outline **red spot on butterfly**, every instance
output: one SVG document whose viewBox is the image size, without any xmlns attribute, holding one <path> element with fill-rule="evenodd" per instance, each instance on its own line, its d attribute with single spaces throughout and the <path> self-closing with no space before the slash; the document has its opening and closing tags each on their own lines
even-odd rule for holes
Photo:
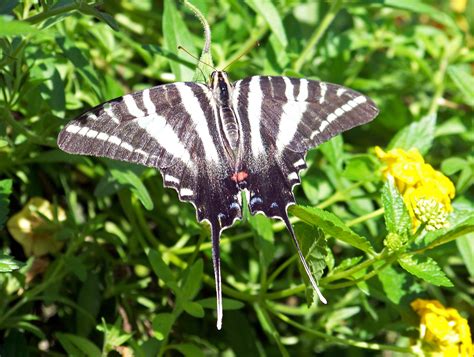
<svg viewBox="0 0 474 357">
<path fill-rule="evenodd" d="M 244 181 L 248 176 L 248 173 L 244 171 L 240 171 L 236 173 L 235 173 L 231 176 L 231 180 L 237 183 Z"/>
</svg>

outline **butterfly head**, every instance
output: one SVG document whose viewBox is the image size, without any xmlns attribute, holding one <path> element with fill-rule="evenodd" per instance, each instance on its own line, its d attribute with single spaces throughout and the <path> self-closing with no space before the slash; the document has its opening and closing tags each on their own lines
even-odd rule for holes
<svg viewBox="0 0 474 357">
<path fill-rule="evenodd" d="M 232 87 L 229 81 L 227 73 L 228 72 L 216 70 L 211 73 L 210 82 L 210 86 L 215 96 L 222 104 L 226 103 L 229 99 L 229 92 L 231 91 Z"/>
</svg>

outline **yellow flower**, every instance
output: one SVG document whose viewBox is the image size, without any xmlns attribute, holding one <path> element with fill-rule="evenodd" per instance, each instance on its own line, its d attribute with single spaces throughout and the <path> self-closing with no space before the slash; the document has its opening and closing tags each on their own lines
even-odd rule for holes
<svg viewBox="0 0 474 357">
<path fill-rule="evenodd" d="M 450 0 L 450 6 L 452 10 L 458 13 L 464 13 L 466 9 L 467 5 L 467 0 Z"/>
<path fill-rule="evenodd" d="M 11 217 L 7 223 L 7 228 L 14 239 L 22 245 L 25 255 L 30 256 L 40 256 L 45 254 L 58 252 L 62 247 L 64 243 L 55 239 L 55 235 L 59 229 L 58 225 L 54 222 L 54 209 L 50 202 L 42 198 L 36 197 L 30 199 L 23 209 Z M 61 207 L 57 207 L 57 221 L 65 221 L 66 215 L 64 211 Z"/>
<path fill-rule="evenodd" d="M 449 226 L 448 217 L 448 213 L 446 210 L 444 205 L 440 203 L 433 199 L 419 198 L 421 199 L 416 200 L 416 205 L 413 209 L 415 217 L 421 222 L 425 224 L 425 229 L 429 231 L 433 231 L 439 229 L 444 228 Z"/>
<path fill-rule="evenodd" d="M 400 149 L 395 149 L 385 152 L 379 147 L 375 147 L 375 152 L 379 159 L 386 164 L 382 171 L 385 177 L 392 176 L 396 186 L 402 195 L 413 221 L 414 229 L 422 222 L 426 223 L 429 228 L 436 229 L 446 226 L 448 213 L 452 211 L 451 200 L 455 194 L 455 189 L 453 183 L 445 175 L 438 171 L 434 170 L 432 166 L 426 163 L 417 149 L 413 148 L 407 151 Z M 434 200 L 436 204 L 425 204 Z M 420 219 L 423 215 L 424 219 Z"/>
<path fill-rule="evenodd" d="M 420 337 L 422 341 L 423 350 L 432 356 L 455 357 L 471 357 L 473 354 L 473 349 L 470 330 L 467 320 L 460 316 L 459 312 L 455 309 L 451 308 L 445 308 L 438 300 L 429 300 L 417 299 L 411 303 L 411 306 L 421 318 L 420 325 Z"/>
</svg>

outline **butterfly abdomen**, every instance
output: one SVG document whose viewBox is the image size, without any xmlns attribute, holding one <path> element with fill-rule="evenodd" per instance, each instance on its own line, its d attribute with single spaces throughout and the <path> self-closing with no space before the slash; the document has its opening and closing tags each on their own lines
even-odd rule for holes
<svg viewBox="0 0 474 357">
<path fill-rule="evenodd" d="M 237 157 L 238 152 L 240 135 L 239 131 L 239 127 L 236 116 L 232 108 L 231 93 L 232 95 L 232 86 L 229 81 L 226 73 L 222 71 L 214 71 L 211 76 L 211 85 L 214 97 L 218 104 L 219 112 L 219 118 L 225 141 L 224 143 L 231 158 Z"/>
</svg>

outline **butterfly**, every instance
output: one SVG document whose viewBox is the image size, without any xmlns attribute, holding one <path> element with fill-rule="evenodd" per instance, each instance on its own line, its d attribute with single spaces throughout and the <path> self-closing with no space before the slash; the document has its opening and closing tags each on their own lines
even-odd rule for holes
<svg viewBox="0 0 474 357">
<path fill-rule="evenodd" d="M 306 168 L 305 156 L 308 150 L 319 145 L 340 133 L 373 120 L 379 111 L 371 99 L 351 89 L 338 85 L 319 81 L 281 76 L 253 76 L 231 83 L 225 71 L 213 71 L 208 84 L 193 82 L 183 82 L 161 85 L 126 95 L 99 105 L 68 123 L 58 135 L 58 146 L 67 153 L 105 157 L 136 163 L 160 169 L 165 186 L 176 190 L 181 201 L 191 202 L 195 207 L 198 222 L 207 221 L 211 228 L 212 252 L 217 298 L 217 328 L 221 329 L 223 317 L 219 241 L 223 230 L 231 226 L 242 217 L 242 191 L 246 193 L 250 214 L 262 213 L 269 217 L 283 220 L 295 244 L 302 264 L 321 301 L 326 303 L 308 267 L 288 217 L 288 207 L 296 203 L 292 189 L 300 182 L 299 172 Z"/>
</svg>

